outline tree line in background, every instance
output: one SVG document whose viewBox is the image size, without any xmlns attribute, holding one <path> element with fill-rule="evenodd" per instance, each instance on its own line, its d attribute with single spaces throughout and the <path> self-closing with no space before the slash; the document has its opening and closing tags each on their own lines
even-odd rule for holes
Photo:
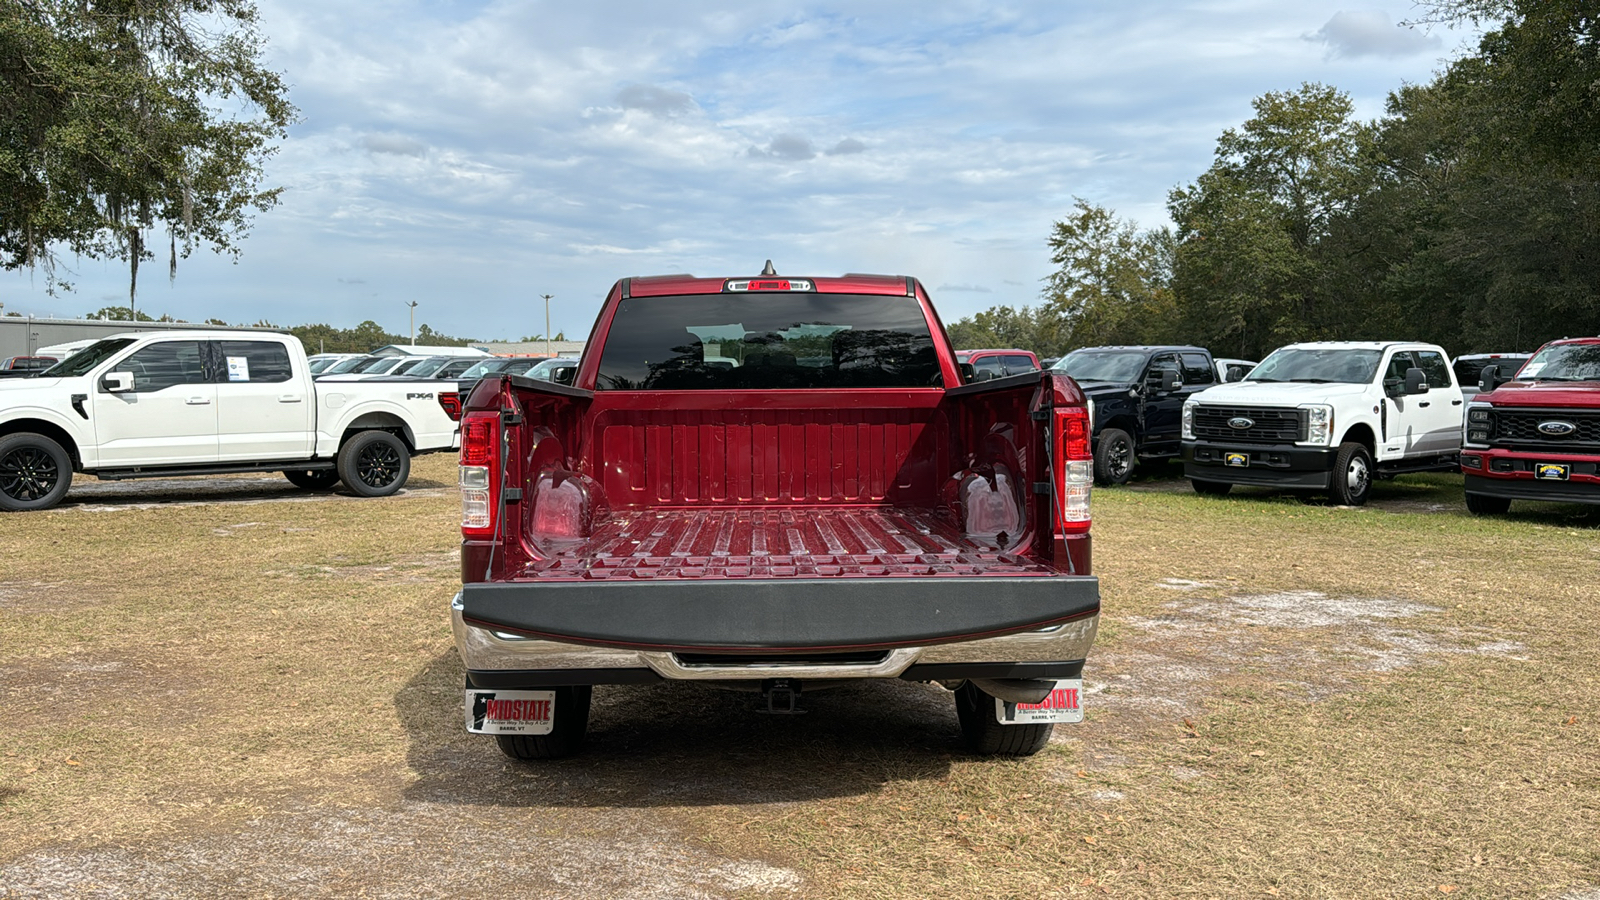
<svg viewBox="0 0 1600 900">
<path fill-rule="evenodd" d="M 374 321 L 367 320 L 352 328 L 339 328 L 324 324 L 308 324 L 284 327 L 263 319 L 255 322 L 236 323 L 241 326 L 279 329 L 300 338 L 308 353 L 363 353 L 388 344 L 404 345 L 411 343 L 411 336 L 391 333 Z M 142 311 L 132 311 L 129 307 L 111 306 L 86 314 L 85 318 L 118 321 L 163 322 L 183 323 L 187 321 L 164 314 L 155 318 Z M 417 327 L 416 344 L 428 346 L 466 346 L 477 341 L 472 338 L 461 338 L 440 334 L 425 323 Z M 210 318 L 199 324 L 227 327 L 231 324 L 218 318 Z"/>
<path fill-rule="evenodd" d="M 1435 342 L 1454 352 L 1529 350 L 1554 337 L 1600 333 L 1600 16 L 1591 0 L 1455 0 L 1424 4 L 1428 22 L 1469 21 L 1489 26 L 1475 53 L 1456 59 L 1429 84 L 1404 86 L 1390 95 L 1385 115 L 1373 122 L 1356 121 L 1348 95 L 1317 83 L 1256 98 L 1253 118 L 1220 136 L 1211 168 L 1167 198 L 1174 228 L 1145 229 L 1081 198 L 1048 238 L 1055 270 L 1035 306 L 999 306 L 956 322 L 948 329 L 958 347 L 1022 347 L 1050 357 L 1084 345 L 1193 342 L 1222 355 L 1258 359 L 1287 342 L 1329 339 L 1402 339 Z"/>
</svg>

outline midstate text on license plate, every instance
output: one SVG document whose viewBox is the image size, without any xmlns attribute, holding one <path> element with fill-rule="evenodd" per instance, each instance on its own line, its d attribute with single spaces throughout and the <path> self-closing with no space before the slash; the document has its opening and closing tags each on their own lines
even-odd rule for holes
<svg viewBox="0 0 1600 900">
<path fill-rule="evenodd" d="M 1054 689 L 1049 696 L 1038 704 L 1012 703 L 996 698 L 995 707 L 997 721 L 1002 724 L 1078 723 L 1083 721 L 1084 715 L 1082 705 L 1082 679 L 1058 680 Z"/>
<path fill-rule="evenodd" d="M 1555 480 L 1564 481 L 1569 480 L 1570 472 L 1570 466 L 1566 464 L 1548 463 L 1539 463 L 1534 466 L 1535 477 L 1540 480 Z"/>
<path fill-rule="evenodd" d="M 1248 453 L 1233 452 L 1229 452 L 1224 455 L 1225 465 L 1232 467 L 1248 467 L 1250 459 Z"/>
<path fill-rule="evenodd" d="M 523 735 L 544 735 L 552 733 L 555 692 L 550 690 L 504 690 L 467 688 L 465 692 L 464 710 L 467 730 L 473 733 Z"/>
</svg>

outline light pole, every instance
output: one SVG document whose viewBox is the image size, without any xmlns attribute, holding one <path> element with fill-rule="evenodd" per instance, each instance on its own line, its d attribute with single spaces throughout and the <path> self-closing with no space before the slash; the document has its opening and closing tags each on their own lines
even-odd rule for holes
<svg viewBox="0 0 1600 900">
<path fill-rule="evenodd" d="M 416 331 L 415 326 L 415 309 L 418 305 L 418 301 L 414 300 L 403 304 L 410 308 L 411 312 L 411 346 L 415 346 Z"/>
<path fill-rule="evenodd" d="M 550 345 L 550 323 L 549 302 L 553 296 L 549 294 L 540 295 L 545 302 L 546 321 L 545 338 L 547 356 L 551 356 Z"/>
</svg>

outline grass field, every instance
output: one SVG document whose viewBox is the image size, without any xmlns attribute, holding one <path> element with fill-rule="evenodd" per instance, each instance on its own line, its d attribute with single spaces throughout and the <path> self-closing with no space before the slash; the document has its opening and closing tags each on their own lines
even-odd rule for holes
<svg viewBox="0 0 1600 900">
<path fill-rule="evenodd" d="M 1600 897 L 1600 517 L 1578 507 L 1521 505 L 1504 520 L 1465 516 L 1457 478 L 1419 475 L 1377 485 L 1372 506 L 1345 510 L 1251 490 L 1221 500 L 1194 496 L 1181 479 L 1152 477 L 1095 495 L 1095 562 L 1106 602 L 1101 637 L 1086 669 L 1089 717 L 1027 761 L 982 761 L 960 753 L 950 697 L 936 686 L 879 683 L 808 696 L 805 717 L 756 716 L 752 697 L 686 685 L 599 689 L 586 754 L 546 766 L 515 766 L 460 726 L 460 675 L 445 607 L 457 581 L 453 459 L 420 458 L 407 494 L 379 501 L 298 492 L 279 479 L 189 479 L 157 486 L 84 484 L 61 510 L 0 517 L 0 897 L 119 896 L 950 897 Z"/>
</svg>

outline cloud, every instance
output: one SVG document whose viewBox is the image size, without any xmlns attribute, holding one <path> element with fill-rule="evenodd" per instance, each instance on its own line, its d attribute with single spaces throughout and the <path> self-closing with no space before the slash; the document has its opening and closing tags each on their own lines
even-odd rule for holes
<svg viewBox="0 0 1600 900">
<path fill-rule="evenodd" d="M 1436 35 L 1429 35 L 1408 26 L 1401 26 L 1392 22 L 1387 13 L 1381 10 L 1340 10 L 1319 31 L 1305 36 L 1305 40 L 1326 44 L 1331 58 L 1353 58 L 1369 57 L 1398 58 L 1429 52 L 1438 53 L 1442 48 L 1442 40 Z"/>
<path fill-rule="evenodd" d="M 936 290 L 940 292 L 951 292 L 974 293 L 988 294 L 994 292 L 989 288 L 981 285 L 967 284 L 942 284 Z"/>
<path fill-rule="evenodd" d="M 818 155 L 810 140 L 798 135 L 785 133 L 778 135 L 772 139 L 766 148 L 751 147 L 748 152 L 751 157 L 762 157 L 792 161 L 807 161 Z"/>
<path fill-rule="evenodd" d="M 687 93 L 672 90 L 653 85 L 643 84 L 632 84 L 620 90 L 616 96 L 616 102 L 624 108 L 640 110 L 656 116 L 667 117 L 681 115 L 693 110 L 695 106 L 693 98 Z"/>
<path fill-rule="evenodd" d="M 337 283 L 356 285 L 367 283 L 365 279 L 355 278 L 345 278 L 341 277 L 336 279 Z"/>
<path fill-rule="evenodd" d="M 372 133 L 361 136 L 360 143 L 365 149 L 372 153 L 419 157 L 425 156 L 428 146 L 413 138 L 395 133 Z"/>
<path fill-rule="evenodd" d="M 853 138 L 846 138 L 837 143 L 836 145 L 827 151 L 828 155 L 844 155 L 864 153 L 867 149 L 867 144 Z"/>
</svg>

